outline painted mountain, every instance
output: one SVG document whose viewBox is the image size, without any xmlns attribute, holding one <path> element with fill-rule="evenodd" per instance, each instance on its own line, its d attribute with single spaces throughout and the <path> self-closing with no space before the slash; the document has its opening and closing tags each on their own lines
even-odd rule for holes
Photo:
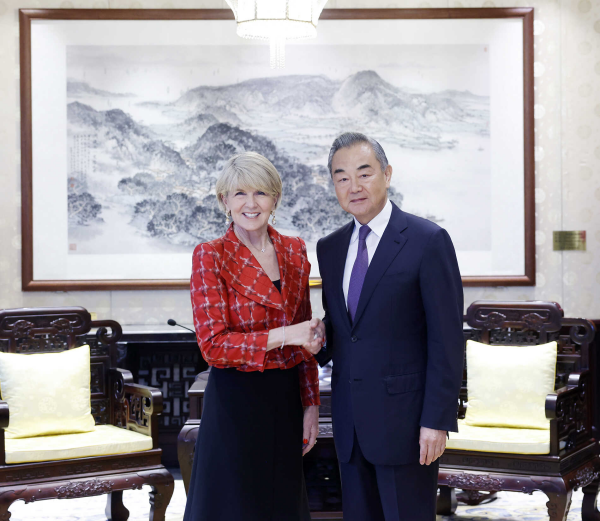
<svg viewBox="0 0 600 521">
<path fill-rule="evenodd" d="M 132 94 L 114 94 L 86 83 L 71 81 L 68 89 L 69 207 L 71 253 L 124 253 L 164 251 L 189 251 L 190 246 L 219 236 L 225 230 L 225 221 L 213 194 L 214 185 L 224 162 L 234 154 L 245 151 L 255 151 L 270 159 L 282 175 L 284 186 L 283 206 L 277 215 L 278 227 L 284 233 L 301 235 L 308 241 L 314 241 L 348 221 L 348 216 L 339 208 L 326 167 L 328 149 L 335 136 L 346 130 L 362 131 L 376 136 L 388 148 L 439 152 L 457 147 L 463 135 L 489 140 L 489 99 L 466 92 L 453 91 L 425 94 L 409 92 L 384 81 L 377 72 L 366 70 L 338 82 L 325 76 L 292 75 L 269 78 L 257 78 L 229 85 L 197 87 L 189 90 L 173 101 L 136 101 Z M 392 187 L 391 198 L 398 204 L 402 204 L 402 195 Z M 444 217 L 427 210 L 423 215 L 436 220 Z"/>
</svg>

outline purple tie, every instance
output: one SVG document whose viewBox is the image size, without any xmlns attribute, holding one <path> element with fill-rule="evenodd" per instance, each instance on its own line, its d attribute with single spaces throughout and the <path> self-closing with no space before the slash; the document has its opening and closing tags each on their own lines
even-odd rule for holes
<svg viewBox="0 0 600 521">
<path fill-rule="evenodd" d="M 367 225 L 363 225 L 359 230 L 358 249 L 357 256 L 352 271 L 349 285 L 348 296 L 348 310 L 351 320 L 354 321 L 359 299 L 369 264 L 368 259 L 368 252 L 366 243 L 366 239 L 371 230 Z"/>
</svg>

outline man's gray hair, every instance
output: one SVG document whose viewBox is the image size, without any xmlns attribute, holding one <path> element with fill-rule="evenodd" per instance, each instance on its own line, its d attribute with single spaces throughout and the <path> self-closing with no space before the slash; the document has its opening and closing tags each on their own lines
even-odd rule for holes
<svg viewBox="0 0 600 521">
<path fill-rule="evenodd" d="M 386 155 L 382 147 L 376 140 L 358 132 L 347 132 L 337 137 L 333 143 L 330 150 L 328 160 L 328 168 L 331 176 L 332 174 L 332 161 L 334 156 L 337 151 L 343 148 L 348 148 L 361 143 L 366 143 L 371 146 L 380 165 L 382 172 L 388 167 L 388 161 Z"/>
</svg>

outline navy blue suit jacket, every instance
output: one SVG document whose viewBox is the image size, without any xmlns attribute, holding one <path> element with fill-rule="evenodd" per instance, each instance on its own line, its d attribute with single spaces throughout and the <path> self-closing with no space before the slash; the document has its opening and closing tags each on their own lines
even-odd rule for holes
<svg viewBox="0 0 600 521">
<path fill-rule="evenodd" d="M 391 218 L 369 266 L 353 323 L 349 320 L 342 286 L 346 257 L 354 225 L 353 221 L 317 242 L 317 253 L 323 290 L 327 344 L 316 357 L 321 366 L 333 359 L 332 384 L 332 412 L 335 442 L 339 461 L 350 461 L 355 430 L 365 459 L 376 465 L 398 465 L 418 462 L 420 426 L 456 432 L 458 399 L 462 377 L 464 345 L 463 336 L 463 289 L 455 252 L 448 232 L 432 222 L 404 212 L 394 204 Z"/>
</svg>

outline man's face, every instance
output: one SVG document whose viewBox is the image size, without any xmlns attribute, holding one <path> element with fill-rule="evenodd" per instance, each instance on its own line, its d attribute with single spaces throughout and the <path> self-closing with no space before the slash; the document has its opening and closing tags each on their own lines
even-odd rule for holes
<svg viewBox="0 0 600 521">
<path fill-rule="evenodd" d="M 381 212 L 387 200 L 387 190 L 390 185 L 392 170 L 390 164 L 383 172 L 372 148 L 368 143 L 360 143 L 351 147 L 339 149 L 332 158 L 332 176 L 337 197 L 341 206 L 346 212 L 350 213 L 362 224 L 366 224 Z"/>
</svg>

